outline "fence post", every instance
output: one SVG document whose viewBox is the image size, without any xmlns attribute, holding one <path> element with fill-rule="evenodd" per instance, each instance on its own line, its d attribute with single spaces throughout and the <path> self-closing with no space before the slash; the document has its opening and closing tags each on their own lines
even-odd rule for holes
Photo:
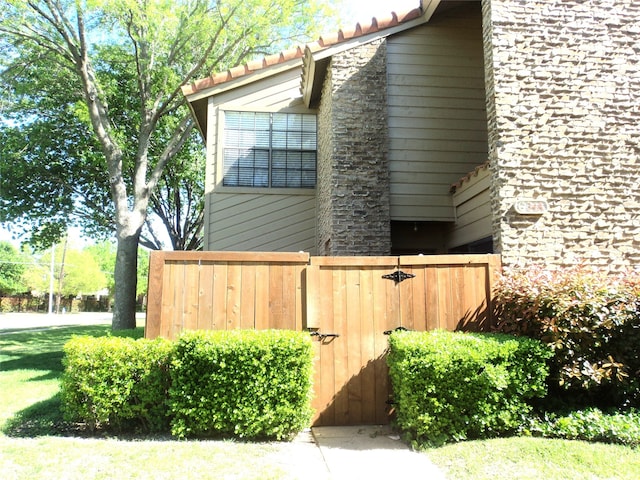
<svg viewBox="0 0 640 480">
<path fill-rule="evenodd" d="M 496 321 L 495 316 L 495 304 L 496 286 L 502 267 L 501 256 L 497 254 L 488 255 L 488 262 L 487 269 L 488 267 L 487 278 L 488 282 L 487 289 L 488 296 L 487 303 L 487 326 L 489 331 L 493 329 Z"/>
<path fill-rule="evenodd" d="M 159 336 L 160 330 L 162 309 L 163 279 L 163 272 L 165 264 L 165 253 L 162 251 L 150 251 L 148 282 L 148 289 L 145 328 L 144 336 L 149 339 L 153 339 Z"/>
</svg>

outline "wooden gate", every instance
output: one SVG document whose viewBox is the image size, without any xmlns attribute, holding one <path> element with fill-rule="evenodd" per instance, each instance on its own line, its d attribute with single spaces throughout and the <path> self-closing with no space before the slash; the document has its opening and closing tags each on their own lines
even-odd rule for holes
<svg viewBox="0 0 640 480">
<path fill-rule="evenodd" d="M 491 324 L 494 277 L 500 266 L 500 256 L 494 255 L 405 256 L 399 257 L 313 257 L 299 253 L 199 252 L 151 252 L 145 337 L 175 338 L 185 329 L 281 328 L 310 331 L 314 338 L 315 364 L 314 393 L 315 425 L 384 424 L 388 422 L 389 383 L 385 355 L 388 337 L 384 333 L 400 327 L 421 331 L 439 328 L 451 330 L 484 330 Z"/>
<path fill-rule="evenodd" d="M 315 348 L 314 408 L 316 412 L 313 425 L 386 424 L 389 420 L 389 382 L 385 356 L 388 332 L 398 328 L 423 331 L 439 328 L 451 330 L 481 330 L 487 328 L 491 320 L 491 289 L 493 275 L 499 266 L 499 256 L 485 256 L 486 262 L 478 262 L 478 256 L 454 256 L 377 257 L 313 257 L 306 271 L 307 297 L 307 326 L 316 337 Z"/>
</svg>

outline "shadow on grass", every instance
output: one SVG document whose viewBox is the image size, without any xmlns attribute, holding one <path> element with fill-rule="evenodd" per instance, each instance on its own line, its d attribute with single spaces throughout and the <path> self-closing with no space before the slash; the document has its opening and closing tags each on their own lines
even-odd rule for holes
<svg viewBox="0 0 640 480">
<path fill-rule="evenodd" d="M 68 423 L 64 422 L 61 406 L 60 394 L 57 394 L 50 398 L 33 404 L 18 412 L 10 419 L 5 424 L 2 430 L 4 434 L 10 437 L 27 437 L 67 435 L 71 433 L 71 427 Z"/>
<path fill-rule="evenodd" d="M 141 432 L 134 429 L 104 429 L 91 430 L 86 424 L 70 422 L 64 419 L 60 394 L 58 392 L 50 398 L 33 404 L 15 414 L 12 418 L 8 419 L 1 430 L 5 436 L 15 438 L 33 438 L 45 436 L 58 437 L 95 438 L 93 439 L 107 438 L 131 441 L 136 440 L 168 440 L 175 439 L 167 433 L 155 433 Z"/>
<path fill-rule="evenodd" d="M 61 373 L 63 369 L 62 365 L 63 351 L 64 344 L 74 336 L 87 336 L 98 337 L 110 335 L 138 338 L 143 337 L 143 327 L 132 331 L 112 332 L 110 326 L 101 325 L 99 326 L 55 326 L 43 328 L 23 330 L 3 331 L 0 337 L 0 359 L 2 371 L 19 370 L 41 370 Z M 55 378 L 54 375 L 47 378 Z"/>
</svg>

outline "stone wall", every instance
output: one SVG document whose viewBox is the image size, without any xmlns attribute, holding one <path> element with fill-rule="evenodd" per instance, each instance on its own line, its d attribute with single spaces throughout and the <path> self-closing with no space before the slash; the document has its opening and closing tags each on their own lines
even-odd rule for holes
<svg viewBox="0 0 640 480">
<path fill-rule="evenodd" d="M 493 226 L 496 253 L 502 253 L 504 265 L 543 263 L 560 266 L 582 262 L 615 271 L 640 265 L 640 2 L 632 0 L 482 0 L 489 130 L 489 153 L 491 162 Z M 519 196 L 545 199 L 549 208 L 543 215 L 521 215 L 515 212 L 514 205 Z"/>
<path fill-rule="evenodd" d="M 388 144 L 388 135 L 386 117 L 386 45 L 383 39 L 333 55 L 323 89 L 318 116 L 319 145 L 318 150 L 318 250 L 321 255 L 388 255 L 391 247 L 390 234 Z"/>
</svg>

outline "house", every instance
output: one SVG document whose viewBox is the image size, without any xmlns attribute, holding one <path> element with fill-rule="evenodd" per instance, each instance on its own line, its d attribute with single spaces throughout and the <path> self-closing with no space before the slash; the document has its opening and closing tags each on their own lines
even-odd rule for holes
<svg viewBox="0 0 640 480">
<path fill-rule="evenodd" d="M 619 271 L 640 265 L 640 146 L 640 4 L 631 0 L 588 2 L 581 0 L 549 0 L 542 2 L 503 0 L 461 1 L 423 0 L 418 8 L 319 38 L 316 42 L 234 68 L 182 87 L 207 148 L 205 250 L 306 251 L 316 255 L 376 255 L 430 253 L 499 252 L 505 265 L 536 263 L 564 265 L 582 262 Z"/>
</svg>

